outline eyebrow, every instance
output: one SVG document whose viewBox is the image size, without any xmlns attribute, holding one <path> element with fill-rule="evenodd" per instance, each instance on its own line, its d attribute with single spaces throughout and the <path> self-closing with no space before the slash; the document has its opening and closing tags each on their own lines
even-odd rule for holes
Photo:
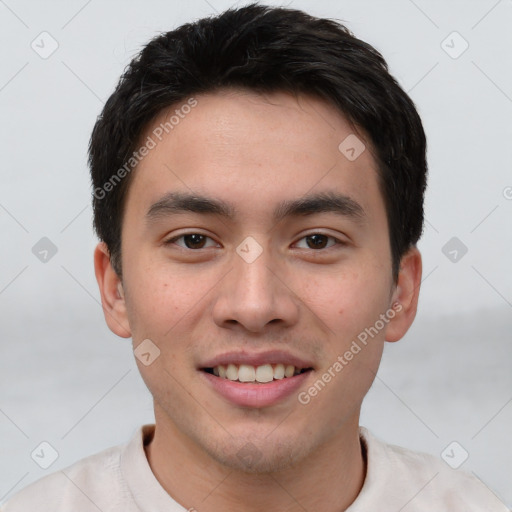
<svg viewBox="0 0 512 512">
<path fill-rule="evenodd" d="M 285 218 L 303 216 L 308 216 L 320 213 L 333 213 L 360 222 L 365 218 L 365 211 L 360 204 L 348 196 L 329 191 L 310 194 L 295 200 L 286 200 L 278 204 L 273 213 L 273 221 L 277 223 Z M 175 214 L 180 214 L 189 212 L 206 215 L 218 215 L 232 221 L 236 216 L 236 209 L 230 204 L 222 200 L 181 192 L 172 192 L 167 194 L 150 206 L 146 216 L 147 221 L 152 221 Z"/>
</svg>

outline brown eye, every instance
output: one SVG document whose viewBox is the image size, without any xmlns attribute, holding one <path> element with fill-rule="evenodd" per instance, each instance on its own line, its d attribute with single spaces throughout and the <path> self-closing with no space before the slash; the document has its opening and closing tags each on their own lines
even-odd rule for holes
<svg viewBox="0 0 512 512">
<path fill-rule="evenodd" d="M 327 249 L 335 245 L 343 245 L 343 242 L 335 238 L 335 237 L 320 233 L 313 233 L 302 238 L 297 244 L 298 247 L 302 249 L 315 249 L 313 250 Z"/>
<path fill-rule="evenodd" d="M 189 234 L 191 235 L 187 235 L 183 236 L 184 242 L 185 242 L 185 246 L 190 249 L 196 249 L 203 248 L 207 237 L 203 235 L 197 234 Z"/>
<path fill-rule="evenodd" d="M 175 244 L 184 249 L 201 249 L 216 246 L 216 243 L 209 237 L 205 235 L 198 233 L 190 233 L 175 237 L 165 242 L 166 245 L 171 245 Z"/>
<path fill-rule="evenodd" d="M 310 235 L 306 237 L 305 236 L 307 243 L 308 247 L 314 249 L 321 249 L 326 247 L 329 237 L 325 235 L 319 234 L 313 234 L 315 235 Z"/>
</svg>

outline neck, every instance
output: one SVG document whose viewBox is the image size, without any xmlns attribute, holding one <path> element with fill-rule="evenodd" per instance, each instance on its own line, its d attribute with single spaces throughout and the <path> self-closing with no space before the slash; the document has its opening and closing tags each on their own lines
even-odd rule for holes
<svg viewBox="0 0 512 512">
<path fill-rule="evenodd" d="M 268 509 L 295 512 L 307 510 L 321 510 L 325 512 L 338 512 L 346 509 L 355 499 L 362 488 L 366 473 L 366 459 L 361 446 L 357 416 L 344 424 L 337 435 L 322 445 L 311 455 L 293 467 L 275 473 L 259 474 L 240 472 L 220 464 L 173 426 L 159 423 L 157 418 L 154 437 L 145 448 L 149 464 L 156 478 L 169 495 L 187 509 L 202 512 L 210 512 L 240 510 L 255 512 Z"/>
</svg>

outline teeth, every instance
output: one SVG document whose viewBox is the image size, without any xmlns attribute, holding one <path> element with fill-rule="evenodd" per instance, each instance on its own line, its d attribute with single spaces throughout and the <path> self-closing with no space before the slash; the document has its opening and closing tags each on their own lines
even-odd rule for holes
<svg viewBox="0 0 512 512">
<path fill-rule="evenodd" d="M 255 380 L 258 382 L 263 383 L 270 382 L 273 380 L 274 376 L 274 371 L 271 365 L 269 364 L 264 364 L 266 365 L 258 366 L 255 372 Z"/>
<path fill-rule="evenodd" d="M 233 364 L 229 364 L 227 367 L 226 374 L 226 378 L 233 381 L 238 380 L 238 367 Z"/>
<path fill-rule="evenodd" d="M 274 379 L 278 379 L 279 380 L 284 378 L 285 376 L 285 368 L 283 364 L 277 364 L 274 368 Z"/>
<path fill-rule="evenodd" d="M 256 372 L 254 367 L 253 366 L 245 365 L 240 365 L 238 372 L 238 380 L 241 382 L 254 382 L 256 379 Z"/>
<path fill-rule="evenodd" d="M 292 365 L 285 365 L 280 363 L 274 365 L 268 364 L 264 364 L 256 367 L 251 365 L 241 364 L 242 365 L 228 364 L 227 366 L 221 365 L 213 368 L 213 374 L 222 378 L 226 378 L 231 381 L 268 383 L 274 380 L 280 380 L 284 378 L 288 378 L 299 374 L 301 370 Z"/>
<path fill-rule="evenodd" d="M 285 377 L 288 377 L 286 378 L 293 376 L 295 372 L 295 367 L 292 365 L 287 365 L 285 368 Z"/>
</svg>

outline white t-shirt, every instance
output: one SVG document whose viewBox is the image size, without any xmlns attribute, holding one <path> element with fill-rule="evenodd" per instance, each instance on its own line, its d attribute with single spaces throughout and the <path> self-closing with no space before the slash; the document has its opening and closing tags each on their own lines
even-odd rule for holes
<svg viewBox="0 0 512 512">
<path fill-rule="evenodd" d="M 176 502 L 163 488 L 153 474 L 144 452 L 144 442 L 151 438 L 154 428 L 154 424 L 142 425 L 127 444 L 113 447 L 79 461 L 61 471 L 50 474 L 31 484 L 14 496 L 2 507 L 0 512 L 124 512 L 182 512 L 188 510 Z M 360 426 L 360 437 L 366 449 L 367 461 L 367 474 L 360 494 L 346 512 L 509 512 L 508 510 L 486 486 L 473 476 L 459 470 L 453 470 L 439 458 L 387 444 L 374 437 L 366 428 Z"/>
</svg>

